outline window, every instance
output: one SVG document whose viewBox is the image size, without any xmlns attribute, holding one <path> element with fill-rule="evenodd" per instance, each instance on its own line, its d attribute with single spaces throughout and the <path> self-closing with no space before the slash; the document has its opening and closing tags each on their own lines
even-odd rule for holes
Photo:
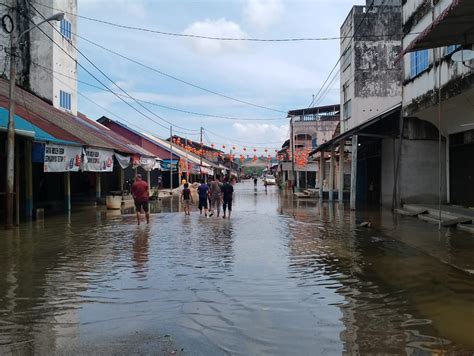
<svg viewBox="0 0 474 356">
<path fill-rule="evenodd" d="M 410 60 L 410 77 L 413 78 L 420 74 L 421 73 L 429 67 L 429 52 L 426 48 L 426 50 L 422 50 L 414 52 L 411 53 Z"/>
<path fill-rule="evenodd" d="M 72 32 L 71 31 L 72 29 L 71 24 L 68 20 L 64 19 L 60 21 L 60 31 L 64 38 L 68 39 L 66 40 L 71 40 L 72 36 Z"/>
<path fill-rule="evenodd" d="M 447 46 L 446 55 L 449 55 L 454 52 L 459 48 L 462 46 L 460 45 L 449 45 L 451 46 Z"/>
<path fill-rule="evenodd" d="M 349 95 L 348 91 L 349 87 L 349 81 L 347 81 L 347 82 L 343 84 L 343 102 L 346 102 L 348 99 L 348 95 Z"/>
<path fill-rule="evenodd" d="M 343 108 L 343 119 L 349 119 L 351 117 L 352 113 L 352 105 L 351 100 L 348 100 L 348 101 L 344 103 Z"/>
<path fill-rule="evenodd" d="M 71 93 L 68 93 L 64 91 L 60 90 L 60 104 L 59 104 L 61 108 L 71 111 Z"/>
<path fill-rule="evenodd" d="M 342 60 L 342 67 L 344 71 L 348 66 L 350 66 L 352 58 L 351 54 L 351 50 L 350 45 L 343 53 L 341 60 Z"/>
</svg>

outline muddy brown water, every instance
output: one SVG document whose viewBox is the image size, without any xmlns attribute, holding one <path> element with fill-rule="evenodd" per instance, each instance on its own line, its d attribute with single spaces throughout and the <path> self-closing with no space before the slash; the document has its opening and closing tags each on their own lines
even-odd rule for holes
<svg viewBox="0 0 474 356">
<path fill-rule="evenodd" d="M 449 230 L 438 234 L 436 228 L 411 218 L 398 222 L 387 212 L 352 213 L 342 206 L 292 200 L 270 186 L 267 192 L 260 186 L 255 190 L 252 183 L 237 184 L 232 220 L 213 217 L 207 220 L 194 211 L 189 218 L 175 211 L 180 209 L 178 200 L 164 200 L 152 207 L 152 224 L 136 226 L 132 209 L 122 213 L 102 210 L 88 210 L 22 225 L 18 230 L 0 233 L 0 354 L 138 353 L 159 354 L 219 355 L 413 354 L 426 355 L 455 352 L 470 354 L 474 353 L 474 277 L 442 263 L 419 248 L 426 246 L 448 259 L 459 259 L 468 266 L 474 255 L 474 237 Z M 372 221 L 372 229 L 358 227 L 360 221 Z M 412 247 L 399 240 L 413 242 Z"/>
</svg>

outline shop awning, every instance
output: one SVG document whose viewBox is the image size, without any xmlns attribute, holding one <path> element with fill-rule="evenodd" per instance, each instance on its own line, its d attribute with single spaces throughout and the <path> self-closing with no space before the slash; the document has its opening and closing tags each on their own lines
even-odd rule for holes
<svg viewBox="0 0 474 356">
<path fill-rule="evenodd" d="M 451 4 L 421 33 L 405 48 L 398 58 L 399 59 L 407 53 L 419 50 L 461 44 L 474 44 L 474 1 L 470 0 L 453 0 Z"/>
<path fill-rule="evenodd" d="M 32 137 L 35 141 L 48 142 L 60 144 L 77 145 L 81 145 L 81 143 L 65 140 L 60 139 L 55 137 L 42 129 L 19 116 L 15 114 L 14 121 L 15 129 L 16 133 L 22 135 Z M 7 130 L 9 113 L 7 109 L 0 107 L 0 130 L 4 131 Z"/>
<path fill-rule="evenodd" d="M 395 114 L 399 115 L 402 107 L 401 103 L 398 105 L 384 112 L 373 118 L 368 120 L 360 125 L 353 128 L 322 144 L 317 147 L 317 148 L 308 154 L 311 156 L 318 152 L 323 151 L 346 140 L 351 137 L 371 128 L 384 119 Z"/>
</svg>

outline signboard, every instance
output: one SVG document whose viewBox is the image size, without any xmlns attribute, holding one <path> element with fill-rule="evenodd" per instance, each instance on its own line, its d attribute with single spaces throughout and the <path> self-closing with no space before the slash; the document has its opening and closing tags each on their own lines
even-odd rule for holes
<svg viewBox="0 0 474 356">
<path fill-rule="evenodd" d="M 82 151 L 82 147 L 74 146 L 67 146 L 46 144 L 44 151 L 44 172 L 58 172 L 79 171 L 81 164 Z"/>
<path fill-rule="evenodd" d="M 177 168 L 178 160 L 171 160 L 173 161 L 167 160 L 163 160 L 161 164 L 163 172 L 164 171 L 170 171 L 170 167 L 171 167 L 172 171 L 177 171 Z"/>
<path fill-rule="evenodd" d="M 113 159 L 114 151 L 110 150 L 87 147 L 85 152 L 83 165 L 82 168 L 83 171 L 96 172 L 113 172 Z"/>
</svg>

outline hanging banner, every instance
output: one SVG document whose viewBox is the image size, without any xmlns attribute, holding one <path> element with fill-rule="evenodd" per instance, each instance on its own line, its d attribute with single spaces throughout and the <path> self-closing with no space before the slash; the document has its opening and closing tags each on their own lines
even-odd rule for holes
<svg viewBox="0 0 474 356">
<path fill-rule="evenodd" d="M 130 164 L 130 156 L 121 155 L 117 153 L 114 154 L 121 168 L 123 169 L 127 168 Z"/>
<path fill-rule="evenodd" d="M 159 168 L 162 166 L 156 160 L 155 158 L 143 157 L 140 158 L 140 163 L 139 165 L 146 171 L 151 171 L 157 168 Z"/>
<path fill-rule="evenodd" d="M 191 173 L 194 174 L 200 174 L 201 172 L 201 170 L 200 165 L 196 164 L 191 164 Z"/>
<path fill-rule="evenodd" d="M 172 171 L 177 171 L 178 160 L 163 160 L 161 164 L 163 172 L 164 171 L 170 171 L 170 169 L 171 167 Z"/>
<path fill-rule="evenodd" d="M 93 148 L 87 147 L 85 152 L 83 165 L 82 170 L 92 172 L 113 172 L 113 156 L 114 152 L 112 150 Z"/>
<path fill-rule="evenodd" d="M 82 147 L 78 146 L 70 146 L 54 145 L 46 144 L 44 148 L 44 172 L 58 172 L 79 171 L 81 164 L 82 151 Z"/>
</svg>

